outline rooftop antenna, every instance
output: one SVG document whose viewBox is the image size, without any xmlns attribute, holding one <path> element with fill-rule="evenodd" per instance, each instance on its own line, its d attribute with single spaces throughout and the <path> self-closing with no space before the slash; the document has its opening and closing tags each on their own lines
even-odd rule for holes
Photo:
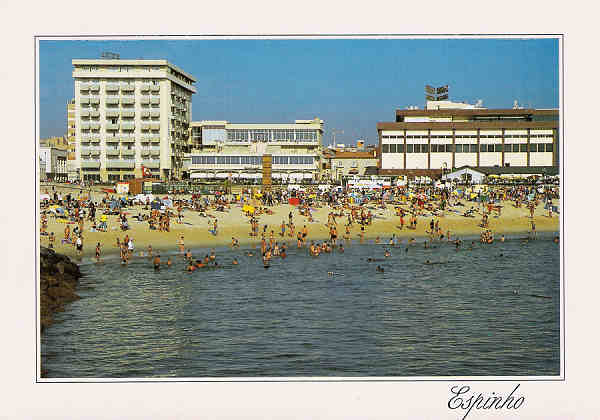
<svg viewBox="0 0 600 420">
<path fill-rule="evenodd" d="M 336 134 L 342 134 L 345 132 L 342 130 L 332 129 L 332 138 L 333 148 L 335 151 L 336 142 L 335 137 L 336 139 Z"/>
</svg>

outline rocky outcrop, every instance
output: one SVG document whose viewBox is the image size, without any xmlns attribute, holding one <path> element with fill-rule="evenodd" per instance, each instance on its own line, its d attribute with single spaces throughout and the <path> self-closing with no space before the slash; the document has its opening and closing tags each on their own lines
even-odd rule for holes
<svg viewBox="0 0 600 420">
<path fill-rule="evenodd" d="M 64 311 L 64 305 L 80 298 L 75 292 L 81 273 L 79 267 L 75 264 L 66 256 L 59 254 L 50 249 L 41 246 L 40 253 L 40 320 L 42 333 L 53 321 L 52 315 L 56 312 Z"/>
</svg>

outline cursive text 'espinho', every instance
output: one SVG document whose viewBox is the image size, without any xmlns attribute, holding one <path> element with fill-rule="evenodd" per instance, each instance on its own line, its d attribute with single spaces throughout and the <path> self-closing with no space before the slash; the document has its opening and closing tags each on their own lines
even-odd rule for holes
<svg viewBox="0 0 600 420">
<path fill-rule="evenodd" d="M 453 386 L 450 390 L 453 396 L 448 400 L 448 408 L 454 410 L 456 409 L 467 410 L 461 420 L 465 420 L 468 415 L 473 408 L 477 410 L 486 410 L 493 409 L 500 410 L 504 409 L 509 410 L 517 410 L 522 406 L 525 400 L 524 396 L 517 397 L 514 394 L 520 386 L 518 383 L 508 396 L 505 397 L 494 392 L 489 395 L 478 393 L 479 394 L 472 393 L 469 386 Z"/>
</svg>

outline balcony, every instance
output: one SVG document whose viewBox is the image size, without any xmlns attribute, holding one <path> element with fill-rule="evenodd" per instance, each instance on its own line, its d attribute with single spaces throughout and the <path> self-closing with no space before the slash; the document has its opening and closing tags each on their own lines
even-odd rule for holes
<svg viewBox="0 0 600 420">
<path fill-rule="evenodd" d="M 153 146 L 149 148 L 151 155 L 156 156 L 160 155 L 160 147 L 158 146 Z"/>
<path fill-rule="evenodd" d="M 135 102 L 135 98 L 132 96 L 125 96 L 121 98 L 121 104 L 134 104 Z"/>
<path fill-rule="evenodd" d="M 109 168 L 134 168 L 135 166 L 135 161 L 133 160 L 107 160 L 106 163 L 106 167 Z"/>
<path fill-rule="evenodd" d="M 148 96 L 142 96 L 141 99 L 141 104 L 149 104 L 150 102 L 150 97 Z"/>
<path fill-rule="evenodd" d="M 100 162 L 96 160 L 97 161 L 89 160 L 83 160 L 85 161 L 81 161 L 81 168 L 95 169 L 99 169 L 100 167 Z"/>
<path fill-rule="evenodd" d="M 158 122 L 153 122 L 149 125 L 151 125 L 151 129 L 154 130 L 160 130 L 160 123 Z"/>
<path fill-rule="evenodd" d="M 80 124 L 80 128 L 83 130 L 89 130 L 90 128 L 90 123 L 88 122 L 81 122 Z"/>
<path fill-rule="evenodd" d="M 156 143 L 158 142 L 159 144 L 160 140 L 161 140 L 159 135 L 152 135 L 149 139 L 152 143 Z"/>
<path fill-rule="evenodd" d="M 90 116 L 93 118 L 98 118 L 100 116 L 100 112 L 97 110 L 94 110 L 90 111 Z"/>
<path fill-rule="evenodd" d="M 154 92 L 158 92 L 160 90 L 160 86 L 158 85 L 152 85 L 151 87 L 151 91 Z"/>
<path fill-rule="evenodd" d="M 89 104 L 90 102 L 90 97 L 88 96 L 81 96 L 80 99 L 80 103 L 83 104 Z"/>
<path fill-rule="evenodd" d="M 148 118 L 150 115 L 150 111 L 148 110 L 142 110 L 141 113 L 141 117 L 144 118 Z"/>
<path fill-rule="evenodd" d="M 135 87 L 133 84 L 125 83 L 121 83 L 120 86 L 122 91 L 134 91 Z"/>
<path fill-rule="evenodd" d="M 121 138 L 121 142 L 124 143 L 135 143 L 135 137 L 133 136 L 122 136 Z"/>
<path fill-rule="evenodd" d="M 115 92 L 119 90 L 119 84 L 113 83 L 107 83 L 105 88 L 107 92 Z"/>
<path fill-rule="evenodd" d="M 117 96 L 110 96 L 106 97 L 106 103 L 107 105 L 111 104 L 112 105 L 117 105 L 119 102 L 119 97 Z"/>
<path fill-rule="evenodd" d="M 135 156 L 135 149 L 121 149 L 121 155 L 124 156 Z"/>
<path fill-rule="evenodd" d="M 108 123 L 106 125 L 106 130 L 118 130 L 119 126 L 118 124 Z"/>
<path fill-rule="evenodd" d="M 160 110 L 153 110 L 155 109 L 151 110 L 151 116 L 154 117 L 160 117 Z"/>
<path fill-rule="evenodd" d="M 121 116 L 124 117 L 128 117 L 130 118 L 135 116 L 135 111 L 125 110 L 121 112 Z"/>
<path fill-rule="evenodd" d="M 151 87 L 152 86 L 148 83 L 142 83 L 140 87 L 140 90 L 143 92 L 149 91 Z"/>
<path fill-rule="evenodd" d="M 88 117 L 90 115 L 90 111 L 88 110 L 81 110 L 80 112 L 80 116 L 83 117 Z"/>
<path fill-rule="evenodd" d="M 147 122 L 142 122 L 141 125 L 141 129 L 144 130 L 150 130 L 151 126 L 151 123 Z"/>
<path fill-rule="evenodd" d="M 159 104 L 160 102 L 160 97 L 158 96 L 152 96 L 151 99 L 151 103 L 154 104 Z"/>
<path fill-rule="evenodd" d="M 107 118 L 112 118 L 119 117 L 119 111 L 115 110 L 107 110 L 105 115 L 106 115 Z"/>
<path fill-rule="evenodd" d="M 90 84 L 88 83 L 81 83 L 80 86 L 80 91 L 88 91 L 90 88 Z"/>
<path fill-rule="evenodd" d="M 89 87 L 91 91 L 96 91 L 96 92 L 100 90 L 100 84 L 98 83 L 91 83 L 90 82 Z"/>
<path fill-rule="evenodd" d="M 115 147 L 107 147 L 106 150 L 106 155 L 109 156 L 119 156 L 120 150 L 119 148 Z"/>
<path fill-rule="evenodd" d="M 99 96 L 92 96 L 94 97 L 90 97 L 90 103 L 93 104 L 98 104 L 100 103 L 100 99 Z"/>
<path fill-rule="evenodd" d="M 149 156 L 150 154 L 150 149 L 148 148 L 143 148 L 141 151 L 141 156 Z"/>
<path fill-rule="evenodd" d="M 99 130 L 101 126 L 99 122 L 93 122 L 91 123 L 90 124 L 90 128 L 93 130 Z M 99 134 L 98 132 L 97 134 Z"/>
<path fill-rule="evenodd" d="M 160 161 L 158 160 L 143 160 L 142 163 L 145 167 L 153 169 L 157 169 L 160 168 Z"/>
</svg>

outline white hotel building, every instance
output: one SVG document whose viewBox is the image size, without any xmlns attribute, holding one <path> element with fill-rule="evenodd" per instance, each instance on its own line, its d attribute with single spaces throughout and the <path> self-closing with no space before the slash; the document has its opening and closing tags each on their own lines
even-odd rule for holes
<svg viewBox="0 0 600 420">
<path fill-rule="evenodd" d="M 319 177 L 319 164 L 324 122 L 318 118 L 311 120 L 297 120 L 292 124 L 236 124 L 225 121 L 203 121 L 191 123 L 190 141 L 193 149 L 186 157 L 185 168 L 190 179 L 232 178 L 242 180 L 260 180 L 262 176 L 262 163 L 264 155 L 272 155 L 272 177 L 276 182 L 296 182 L 302 180 L 313 180 Z"/>
<path fill-rule="evenodd" d="M 420 176 L 439 175 L 443 169 L 459 168 L 463 166 L 480 167 L 553 167 L 558 166 L 558 110 L 514 109 L 491 109 L 470 107 L 461 109 L 451 108 L 396 110 L 396 122 L 382 122 L 377 124 L 380 149 L 380 175 L 415 175 Z"/>
<path fill-rule="evenodd" d="M 194 86 L 195 78 L 165 60 L 76 59 L 72 61 L 75 93 L 75 165 L 83 180 L 116 181 L 142 176 L 142 165 L 150 170 L 153 177 L 163 179 L 181 178 L 184 154 L 188 151 L 189 125 L 191 114 L 191 97 L 196 91 Z"/>
</svg>

